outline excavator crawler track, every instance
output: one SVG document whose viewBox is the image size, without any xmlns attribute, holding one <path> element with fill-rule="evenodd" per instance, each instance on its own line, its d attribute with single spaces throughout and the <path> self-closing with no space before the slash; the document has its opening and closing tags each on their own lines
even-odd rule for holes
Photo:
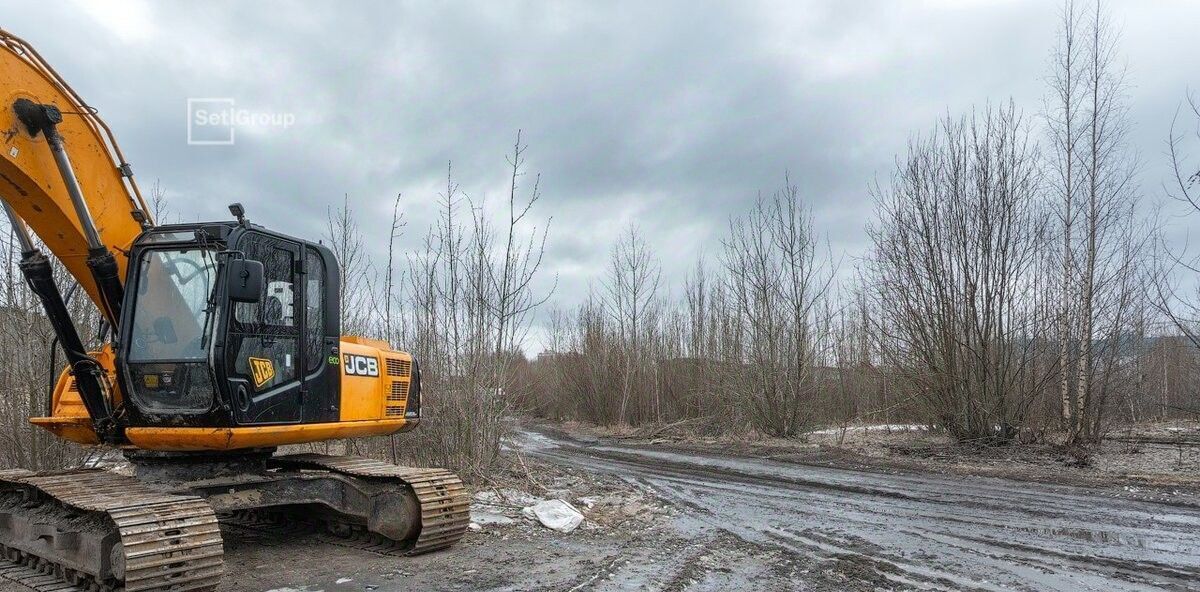
<svg viewBox="0 0 1200 592">
<path fill-rule="evenodd" d="M 403 557 L 409 554 L 403 544 L 369 532 L 364 529 L 355 529 L 349 534 L 335 534 L 327 531 L 327 524 L 317 519 L 305 519 L 293 513 L 264 510 L 242 511 L 220 516 L 222 528 L 229 529 L 236 536 L 269 546 L 289 542 L 299 538 L 314 540 L 323 544 L 392 557 Z"/>
<path fill-rule="evenodd" d="M 134 479 L 97 469 L 38 474 L 21 471 L 0 472 L 0 555 L 9 563 L 0 569 L 0 575 L 40 591 L 65 592 L 74 590 L 132 592 L 206 592 L 218 588 L 223 572 L 223 547 L 217 517 L 204 498 L 153 491 Z"/>
<path fill-rule="evenodd" d="M 312 454 L 297 454 L 275 457 L 270 460 L 271 465 L 282 469 L 303 470 L 323 470 L 352 477 L 376 480 L 389 480 L 408 487 L 415 495 L 420 505 L 420 533 L 414 541 L 400 541 L 408 555 L 422 554 L 451 547 L 463 537 L 468 528 L 470 499 L 462 480 L 446 469 L 404 467 L 366 458 Z"/>
</svg>

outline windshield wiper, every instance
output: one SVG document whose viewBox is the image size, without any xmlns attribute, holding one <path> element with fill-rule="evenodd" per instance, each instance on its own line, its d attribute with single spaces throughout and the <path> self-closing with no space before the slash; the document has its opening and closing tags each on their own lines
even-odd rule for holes
<svg viewBox="0 0 1200 592">
<path fill-rule="evenodd" d="M 206 303 L 205 313 L 205 317 L 201 332 L 201 349 L 207 351 L 209 343 L 209 331 L 216 308 L 216 298 L 215 281 L 209 285 L 208 296 Z M 202 248 L 201 251 L 203 260 L 216 272 L 217 267 L 215 258 L 211 258 L 208 248 Z"/>
</svg>

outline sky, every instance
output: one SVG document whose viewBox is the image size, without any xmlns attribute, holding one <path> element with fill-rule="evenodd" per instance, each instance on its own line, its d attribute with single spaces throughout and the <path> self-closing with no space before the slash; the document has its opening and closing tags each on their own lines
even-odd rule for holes
<svg viewBox="0 0 1200 592">
<path fill-rule="evenodd" d="M 528 146 L 526 186 L 540 173 L 541 199 L 532 215 L 550 226 L 538 292 L 554 291 L 548 306 L 572 308 L 601 276 L 615 238 L 635 223 L 659 256 L 666 285 L 678 288 L 699 257 L 713 266 L 730 218 L 745 213 L 758 194 L 778 190 L 787 174 L 811 207 L 815 224 L 846 273 L 869 248 L 865 227 L 873 214 L 869 185 L 887 177 L 912 134 L 928 130 L 940 117 L 1012 99 L 1035 124 L 1046 92 L 1045 79 L 1060 4 L 1045 0 L 981 0 L 821 2 L 194 2 L 133 0 L 30 3 L 0 0 L 0 26 L 30 42 L 112 127 L 145 192 L 156 180 L 165 192 L 171 222 L 229 218 L 227 204 L 241 201 L 252 221 L 311 240 L 324 235 L 327 209 L 347 199 L 359 219 L 369 256 L 385 260 L 392 203 L 398 193 L 408 224 L 397 246 L 414 250 L 437 214 L 449 163 L 463 192 L 479 203 L 499 205 L 509 183 L 506 159 L 519 129 Z M 1106 4 L 1121 34 L 1120 56 L 1128 68 L 1131 149 L 1139 158 L 1138 183 L 1148 208 L 1162 201 L 1168 172 L 1165 144 L 1176 109 L 1189 90 L 1200 90 L 1200 1 L 1113 1 Z M 194 127 L 195 110 L 230 104 L 249 119 L 233 126 L 233 144 L 198 144 L 196 140 L 225 140 L 230 126 Z M 1166 218 L 1177 238 L 1188 226 L 1168 205 Z"/>
</svg>

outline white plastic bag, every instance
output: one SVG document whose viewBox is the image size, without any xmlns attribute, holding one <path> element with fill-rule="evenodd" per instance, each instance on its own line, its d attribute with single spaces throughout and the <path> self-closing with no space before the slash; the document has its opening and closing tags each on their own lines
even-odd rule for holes
<svg viewBox="0 0 1200 592">
<path fill-rule="evenodd" d="M 523 514 L 530 519 L 536 519 L 545 527 L 564 533 L 572 532 L 583 522 L 584 516 L 569 503 L 558 499 L 543 501 L 523 509 Z"/>
</svg>

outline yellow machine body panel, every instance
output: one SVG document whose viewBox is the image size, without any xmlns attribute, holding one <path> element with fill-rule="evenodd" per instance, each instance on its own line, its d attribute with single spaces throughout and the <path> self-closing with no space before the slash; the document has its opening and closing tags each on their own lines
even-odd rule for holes
<svg viewBox="0 0 1200 592">
<path fill-rule="evenodd" d="M 368 421 L 224 428 L 166 427 L 148 427 L 130 428 L 125 432 L 131 443 L 140 449 L 162 451 L 221 451 L 254 448 L 263 448 L 323 441 L 333 439 L 377 436 L 386 435 L 402 431 L 410 424 L 403 419 L 389 421 Z"/>
<path fill-rule="evenodd" d="M 341 342 L 342 366 L 340 420 L 346 422 L 370 420 L 382 420 L 391 421 L 405 418 L 412 379 L 412 356 L 408 353 L 392 351 L 387 343 L 359 337 L 343 337 Z M 350 365 L 357 364 L 357 368 Z"/>
<path fill-rule="evenodd" d="M 34 51 L 18 39 L 0 31 L 0 44 L 13 55 L 14 59 L 0 59 L 0 105 L 9 106 L 20 97 L 57 106 L 65 114 L 58 128 L 71 155 L 73 166 L 101 240 L 114 253 L 126 252 L 142 229 L 131 213 L 136 209 L 149 216 L 131 177 L 126 177 L 121 173 L 119 152 L 107 128 Z M 43 135 L 31 136 L 11 108 L 0 109 L 0 195 L 59 259 L 95 303 L 100 301 L 98 288 L 87 266 L 88 246 L 82 226 Z M 124 279 L 127 258 L 118 256 L 119 277 Z"/>
<path fill-rule="evenodd" d="M 272 447 L 336 439 L 387 435 L 415 428 L 418 422 L 415 418 L 406 417 L 413 370 L 412 355 L 392 350 L 386 342 L 346 335 L 341 341 L 341 401 L 339 421 L 330 423 L 284 424 L 227 428 L 181 427 L 135 427 L 125 430 L 129 441 L 138 448 L 160 451 L 209 451 Z M 54 391 L 52 417 L 31 418 L 31 423 L 48 430 L 64 439 L 86 445 L 99 443 L 75 385 L 75 381 L 69 370 L 64 369 Z M 104 350 L 91 354 L 105 367 L 111 382 L 115 371 L 115 357 L 110 347 L 105 346 Z"/>
<path fill-rule="evenodd" d="M 32 424 L 45 429 L 66 440 L 87 445 L 99 444 L 99 440 L 92 427 L 92 423 L 84 406 L 74 379 L 69 369 L 64 369 L 58 378 L 52 397 L 51 405 L 52 415 L 48 417 L 37 417 L 29 419 Z M 91 357 L 99 362 L 105 370 L 107 381 L 120 402 L 119 392 L 115 387 L 115 355 L 110 345 L 106 344 L 100 351 L 90 353 Z"/>
</svg>

